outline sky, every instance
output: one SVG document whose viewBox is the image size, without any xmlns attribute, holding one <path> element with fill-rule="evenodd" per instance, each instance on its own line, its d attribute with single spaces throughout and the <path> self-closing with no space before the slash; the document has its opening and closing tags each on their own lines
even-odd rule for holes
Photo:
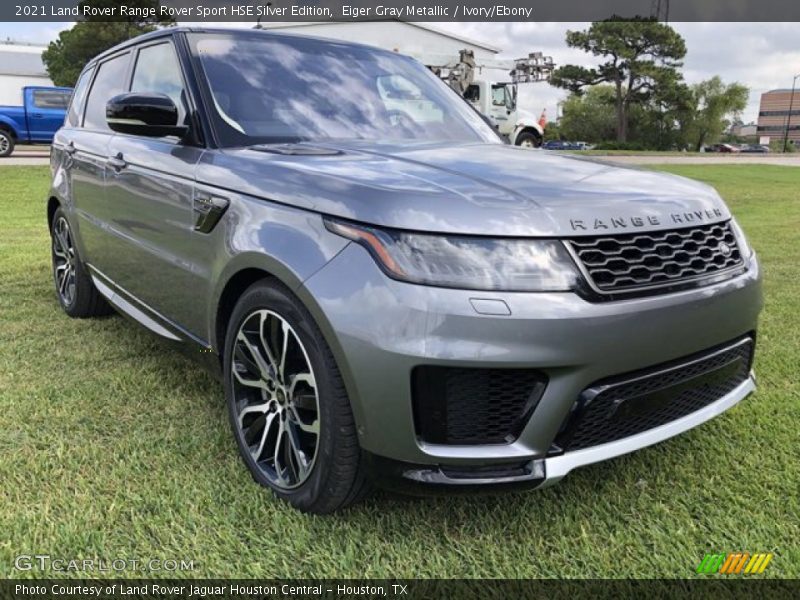
<svg viewBox="0 0 800 600">
<path fill-rule="evenodd" d="M 800 74 L 800 23 L 670 23 L 685 39 L 688 51 L 684 63 L 683 73 L 687 82 L 694 83 L 718 75 L 727 83 L 736 81 L 750 87 L 749 103 L 742 116 L 745 122 L 757 121 L 760 94 L 771 89 L 791 87 L 793 75 Z M 521 57 L 532 51 L 541 51 L 553 57 L 557 65 L 569 64 L 594 65 L 597 59 L 578 50 L 568 48 L 565 43 L 566 31 L 588 28 L 589 23 L 430 23 L 438 28 L 501 48 L 501 56 L 509 58 Z M 46 43 L 55 38 L 60 30 L 69 27 L 70 23 L 0 23 L 0 41 L 9 38 L 26 42 Z M 566 92 L 544 84 L 528 84 L 528 88 L 519 94 L 526 107 L 537 112 L 547 109 L 549 119 L 555 118 L 559 100 L 566 96 Z M 242 23 L 237 25 L 251 27 L 253 23 Z M 235 22 L 226 26 L 237 26 Z"/>
</svg>

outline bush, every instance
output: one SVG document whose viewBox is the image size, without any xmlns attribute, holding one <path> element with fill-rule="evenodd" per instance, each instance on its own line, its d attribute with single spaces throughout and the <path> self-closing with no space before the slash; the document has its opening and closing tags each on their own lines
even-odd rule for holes
<svg viewBox="0 0 800 600">
<path fill-rule="evenodd" d="M 597 143 L 594 149 L 601 150 L 612 150 L 635 151 L 641 151 L 646 150 L 645 146 L 639 142 L 628 142 L 608 141 Z"/>
<path fill-rule="evenodd" d="M 779 139 L 772 139 L 770 142 L 769 147 L 772 152 L 777 152 L 779 153 L 783 152 L 784 146 L 784 142 L 782 137 Z M 793 153 L 798 151 L 797 144 L 792 142 L 794 141 L 789 139 L 786 149 L 786 153 Z"/>
</svg>

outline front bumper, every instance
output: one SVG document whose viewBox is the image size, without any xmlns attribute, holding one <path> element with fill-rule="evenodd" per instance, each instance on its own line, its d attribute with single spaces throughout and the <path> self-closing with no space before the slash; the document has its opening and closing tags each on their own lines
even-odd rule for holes
<svg viewBox="0 0 800 600">
<path fill-rule="evenodd" d="M 571 293 L 508 293 L 467 291 L 411 285 L 386 278 L 363 247 L 352 243 L 303 285 L 299 293 L 316 318 L 336 358 L 351 399 L 362 448 L 371 455 L 376 475 L 399 472 L 405 480 L 428 484 L 480 486 L 492 484 L 537 486 L 556 481 L 574 468 L 616 456 L 658 442 L 702 423 L 737 403 L 755 388 L 752 377 L 724 396 L 696 412 L 648 431 L 606 444 L 551 457 L 553 442 L 581 392 L 598 380 L 662 364 L 718 346 L 754 332 L 762 302 L 759 267 L 754 256 L 745 274 L 715 285 L 672 294 L 612 302 L 590 303 Z M 411 372 L 420 365 L 536 369 L 548 375 L 548 386 L 516 440 L 506 444 L 454 445 L 424 443 L 417 435 L 412 407 Z M 489 475 L 454 484 L 453 469 L 486 470 Z M 501 470 L 510 464 L 512 475 L 503 475 Z"/>
<path fill-rule="evenodd" d="M 480 469 L 456 471 L 439 466 L 417 465 L 401 462 L 370 454 L 366 462 L 371 479 L 384 488 L 412 494 L 416 492 L 426 495 L 438 489 L 450 494 L 453 490 L 466 492 L 481 491 L 491 487 L 492 491 L 517 490 L 548 487 L 555 484 L 574 469 L 620 456 L 668 439 L 695 427 L 717 416 L 737 404 L 756 389 L 754 373 L 751 373 L 747 380 L 717 401 L 689 415 L 666 424 L 620 440 L 555 456 L 537 459 L 515 464 L 499 465 L 489 471 Z"/>
</svg>

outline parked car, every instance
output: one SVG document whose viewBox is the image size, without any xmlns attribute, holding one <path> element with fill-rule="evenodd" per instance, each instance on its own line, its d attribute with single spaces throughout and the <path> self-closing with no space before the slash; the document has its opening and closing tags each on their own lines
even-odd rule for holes
<svg viewBox="0 0 800 600">
<path fill-rule="evenodd" d="M 731 153 L 736 153 L 741 152 L 739 148 L 731 144 L 723 143 L 719 143 L 721 144 L 716 144 L 706 147 L 706 152 Z"/>
<path fill-rule="evenodd" d="M 31 144 L 50 144 L 55 133 L 63 124 L 72 89 L 63 87 L 23 87 L 21 95 L 21 106 L 0 106 L 0 158 L 12 155 L 16 144 L 20 143 Z"/>
<path fill-rule="evenodd" d="M 255 480 L 300 510 L 326 514 L 362 498 L 371 482 L 397 489 L 535 488 L 555 483 L 573 469 L 657 443 L 706 421 L 738 403 L 755 388 L 752 365 L 761 294 L 759 262 L 725 204 L 712 187 L 680 177 L 525 150 L 505 144 L 483 120 L 422 64 L 398 54 L 354 44 L 263 31 L 166 28 L 126 42 L 94 58 L 82 72 L 64 126 L 55 137 L 51 158 L 53 178 L 47 201 L 55 292 L 62 308 L 71 317 L 96 317 L 113 308 L 187 353 L 220 377 L 237 450 Z M 387 76 L 408 81 L 429 106 L 423 127 L 411 114 L 383 103 L 377 80 Z"/>
<path fill-rule="evenodd" d="M 568 149 L 569 143 L 561 140 L 551 140 L 546 142 L 542 144 L 542 149 L 549 150 L 564 150 Z"/>
<path fill-rule="evenodd" d="M 588 150 L 594 147 L 585 142 L 576 142 L 557 140 L 553 140 L 545 143 L 542 147 L 543 149 L 552 150 L 559 150 L 563 151 L 568 150 Z"/>
<path fill-rule="evenodd" d="M 770 151 L 769 147 L 765 145 L 757 144 L 744 144 L 740 149 L 741 152 L 746 153 L 769 153 Z"/>
</svg>

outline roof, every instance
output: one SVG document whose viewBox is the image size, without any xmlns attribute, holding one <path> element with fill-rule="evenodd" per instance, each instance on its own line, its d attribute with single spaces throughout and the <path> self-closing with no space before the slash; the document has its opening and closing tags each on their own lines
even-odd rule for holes
<svg viewBox="0 0 800 600">
<path fill-rule="evenodd" d="M 489 51 L 496 54 L 501 52 L 501 49 L 483 42 L 452 33 L 426 23 L 404 21 L 397 19 L 374 19 L 370 20 L 354 21 L 359 23 L 390 22 L 396 22 L 426 30 L 445 37 L 473 46 Z M 340 21 L 312 21 L 310 22 L 272 23 L 262 23 L 261 27 L 267 30 L 274 29 L 293 28 L 297 28 L 309 26 L 331 26 L 340 25 L 346 22 Z"/>
<path fill-rule="evenodd" d="M 780 89 L 775 89 L 765 92 L 762 95 L 777 93 L 791 93 L 793 89 L 789 88 L 778 88 Z M 796 93 L 800 93 L 800 88 L 796 88 L 795 91 Z"/>
<path fill-rule="evenodd" d="M 270 36 L 284 38 L 302 38 L 340 45 L 362 47 L 377 52 L 391 53 L 389 51 L 362 43 L 330 39 L 318 36 L 302 36 L 293 32 L 283 32 L 266 29 L 246 28 L 230 28 L 195 26 L 177 26 L 163 28 L 134 37 L 115 46 L 96 56 L 87 63 L 87 67 L 111 55 L 142 43 L 163 37 L 168 37 L 176 34 L 191 33 L 207 33 L 230 34 L 244 36 Z"/>
<path fill-rule="evenodd" d="M 40 54 L 27 52 L 9 51 L 0 46 L 0 75 L 6 75 L 29 76 L 47 76 L 47 72 L 43 64 Z"/>
</svg>

